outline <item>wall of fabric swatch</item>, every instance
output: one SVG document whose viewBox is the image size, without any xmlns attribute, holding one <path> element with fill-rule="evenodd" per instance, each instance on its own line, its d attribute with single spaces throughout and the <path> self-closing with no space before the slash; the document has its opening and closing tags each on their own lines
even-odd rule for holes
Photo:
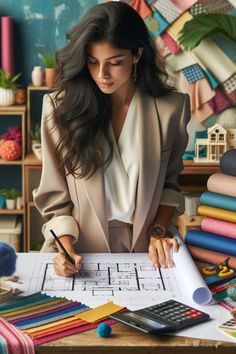
<svg viewBox="0 0 236 354">
<path fill-rule="evenodd" d="M 132 0 L 127 2 L 138 11 L 146 23 L 149 29 L 155 37 L 158 48 L 166 63 L 168 69 L 175 79 L 180 90 L 190 95 L 191 103 L 192 118 L 189 125 L 189 129 L 190 138 L 187 150 L 194 150 L 194 141 L 196 133 L 204 131 L 210 126 L 219 123 L 226 128 L 236 128 L 236 41 L 233 42 L 225 37 L 218 35 L 204 38 L 195 48 L 189 51 L 185 51 L 179 42 L 179 35 L 185 23 L 191 20 L 198 14 L 224 14 L 236 16 L 236 0 L 172 0 Z"/>
</svg>

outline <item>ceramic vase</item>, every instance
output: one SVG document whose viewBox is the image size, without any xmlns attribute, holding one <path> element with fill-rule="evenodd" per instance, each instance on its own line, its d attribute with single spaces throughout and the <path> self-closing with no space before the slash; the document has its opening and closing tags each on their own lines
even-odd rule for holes
<svg viewBox="0 0 236 354">
<path fill-rule="evenodd" d="M 7 197 L 6 202 L 6 208 L 10 210 L 12 210 L 16 208 L 16 199 L 8 199 Z"/>
<path fill-rule="evenodd" d="M 14 105 L 15 101 L 15 93 L 13 89 L 7 89 L 0 87 L 0 106 L 9 106 Z"/>
<path fill-rule="evenodd" d="M 32 150 L 35 156 L 40 160 L 42 160 L 42 147 L 41 143 L 36 141 L 32 141 Z"/>
<path fill-rule="evenodd" d="M 43 75 L 42 68 L 39 66 L 35 66 L 32 72 L 31 76 L 32 80 L 32 84 L 35 86 L 42 86 L 43 79 Z"/>
</svg>

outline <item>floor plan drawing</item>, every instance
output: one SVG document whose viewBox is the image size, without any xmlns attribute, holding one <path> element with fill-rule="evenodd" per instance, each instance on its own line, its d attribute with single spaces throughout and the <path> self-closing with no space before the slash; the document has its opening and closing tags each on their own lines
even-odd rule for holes
<svg viewBox="0 0 236 354">
<path fill-rule="evenodd" d="M 172 291 L 176 290 L 177 284 L 175 277 L 173 277 L 173 273 L 168 269 L 155 269 L 151 263 L 108 263 L 101 262 L 97 263 L 83 263 L 79 274 L 73 277 L 67 279 L 57 276 L 54 271 L 52 263 L 46 263 L 45 273 L 41 290 L 44 291 L 61 291 L 66 289 L 68 291 L 84 291 L 93 296 L 102 296 L 100 295 L 114 296 L 115 293 L 125 291 L 150 291 L 167 290 Z"/>
</svg>

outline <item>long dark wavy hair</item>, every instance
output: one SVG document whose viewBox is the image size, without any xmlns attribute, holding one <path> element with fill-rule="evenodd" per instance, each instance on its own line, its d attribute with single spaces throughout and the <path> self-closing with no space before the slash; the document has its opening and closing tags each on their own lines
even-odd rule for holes
<svg viewBox="0 0 236 354">
<path fill-rule="evenodd" d="M 108 129 L 111 118 L 111 110 L 109 106 L 109 95 L 102 93 L 91 77 L 87 65 L 87 47 L 92 43 L 104 40 L 109 42 L 115 47 L 121 49 L 130 49 L 133 55 L 137 54 L 138 48 L 143 47 L 143 54 L 138 64 L 136 85 L 140 91 L 153 97 L 163 96 L 172 89 L 167 83 L 167 75 L 156 49 L 155 43 L 150 35 L 146 26 L 139 14 L 131 7 L 125 3 L 113 1 L 94 6 L 82 19 L 79 23 L 70 30 L 67 35 L 69 41 L 67 45 L 56 54 L 59 67 L 58 86 L 54 101 L 54 112 L 53 116 L 60 135 L 56 150 L 56 154 L 61 167 L 66 168 L 66 175 L 71 174 L 75 177 L 79 178 L 92 176 L 99 167 L 108 165 L 112 158 L 113 152 L 111 140 L 108 134 Z M 109 153 L 104 152 L 104 138 L 107 143 Z"/>
</svg>

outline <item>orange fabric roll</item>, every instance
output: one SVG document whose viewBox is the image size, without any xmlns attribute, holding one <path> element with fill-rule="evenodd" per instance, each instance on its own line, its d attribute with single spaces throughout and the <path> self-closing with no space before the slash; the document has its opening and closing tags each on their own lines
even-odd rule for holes
<svg viewBox="0 0 236 354">
<path fill-rule="evenodd" d="M 232 268 L 236 270 L 236 257 L 224 254 L 214 251 L 201 248 L 196 246 L 186 245 L 190 253 L 195 260 L 197 260 L 209 263 L 215 264 L 219 264 L 223 262 L 228 258 L 229 258 L 228 264 L 230 268 Z"/>
</svg>

